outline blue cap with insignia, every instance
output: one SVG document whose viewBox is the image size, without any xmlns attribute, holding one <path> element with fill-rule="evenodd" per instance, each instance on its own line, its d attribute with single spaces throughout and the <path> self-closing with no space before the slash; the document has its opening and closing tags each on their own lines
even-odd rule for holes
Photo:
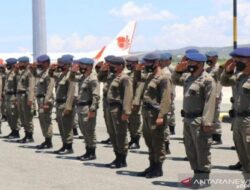
<svg viewBox="0 0 250 190">
<path fill-rule="evenodd" d="M 125 65 L 125 62 L 123 58 L 121 57 L 115 57 L 115 56 L 111 58 L 109 62 L 112 64 L 117 65 Z"/>
<path fill-rule="evenodd" d="M 139 61 L 138 57 L 134 56 L 130 56 L 126 58 L 126 61 L 129 62 L 138 62 Z"/>
<path fill-rule="evenodd" d="M 44 54 L 45 55 L 41 55 L 37 57 L 37 62 L 40 63 L 46 62 L 50 62 L 50 57 L 48 55 Z"/>
<path fill-rule="evenodd" d="M 80 59 L 79 60 L 79 64 L 93 65 L 94 64 L 94 60 L 90 58 L 82 58 Z"/>
<path fill-rule="evenodd" d="M 160 56 L 160 60 L 166 61 L 164 60 L 168 61 L 166 60 L 171 60 L 172 58 L 172 54 L 165 52 L 167 53 L 161 53 Z"/>
<path fill-rule="evenodd" d="M 9 65 L 13 65 L 17 63 L 17 59 L 15 58 L 10 58 L 6 59 L 6 64 Z"/>
<path fill-rule="evenodd" d="M 206 53 L 206 56 L 209 57 L 217 57 L 218 56 L 218 52 L 214 51 L 210 51 Z"/>
<path fill-rule="evenodd" d="M 158 53 L 152 52 L 153 53 L 149 53 L 147 54 L 143 57 L 144 61 L 148 62 L 155 61 L 160 59 L 160 55 Z"/>
<path fill-rule="evenodd" d="M 113 55 L 109 55 L 104 58 L 105 62 L 111 62 L 109 61 L 113 59 L 112 58 L 116 57 Z"/>
<path fill-rule="evenodd" d="M 29 57 L 25 56 L 21 57 L 18 59 L 18 62 L 25 63 L 29 63 L 30 62 Z"/>
<path fill-rule="evenodd" d="M 207 61 L 207 57 L 204 55 L 200 53 L 190 53 L 186 54 L 186 57 L 190 60 L 200 62 L 206 62 Z"/>
<path fill-rule="evenodd" d="M 194 53 L 199 53 L 199 51 L 198 50 L 194 48 L 189 48 L 191 49 L 187 49 L 185 52 L 185 54 Z"/>
<path fill-rule="evenodd" d="M 250 57 L 250 47 L 241 47 L 243 48 L 238 48 L 231 52 L 230 55 L 230 56 L 235 57 Z"/>
<path fill-rule="evenodd" d="M 73 56 L 68 54 L 66 55 L 64 55 L 59 59 L 58 64 L 72 64 L 73 60 Z"/>
</svg>

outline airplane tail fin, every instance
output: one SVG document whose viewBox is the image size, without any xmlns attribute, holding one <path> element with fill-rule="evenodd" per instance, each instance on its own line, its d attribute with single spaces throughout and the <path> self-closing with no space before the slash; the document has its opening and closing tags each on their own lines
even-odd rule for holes
<svg viewBox="0 0 250 190">
<path fill-rule="evenodd" d="M 103 53 L 102 59 L 103 58 L 108 55 L 122 56 L 127 55 L 129 54 L 130 50 L 133 40 L 135 30 L 136 26 L 136 21 L 130 21 L 123 29 L 112 41 L 106 48 Z"/>
</svg>

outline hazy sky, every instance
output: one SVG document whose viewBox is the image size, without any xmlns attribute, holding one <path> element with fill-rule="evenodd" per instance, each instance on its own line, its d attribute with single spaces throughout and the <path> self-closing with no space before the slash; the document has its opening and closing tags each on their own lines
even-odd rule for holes
<svg viewBox="0 0 250 190">
<path fill-rule="evenodd" d="M 46 8 L 48 47 L 48 52 L 78 52 L 98 49 L 109 42 L 126 24 L 130 20 L 138 20 L 132 51 L 163 49 L 171 49 L 183 47 L 191 45 L 204 46 L 224 46 L 232 44 L 232 0 L 136 0 L 132 1 L 118 0 L 46 0 Z M 32 50 L 32 0 L 0 0 L 0 8 L 1 6 L 0 19 L 1 26 L 0 33 L 0 52 L 26 52 Z M 238 0 L 239 24 L 239 44 L 250 43 L 250 0 Z"/>
</svg>

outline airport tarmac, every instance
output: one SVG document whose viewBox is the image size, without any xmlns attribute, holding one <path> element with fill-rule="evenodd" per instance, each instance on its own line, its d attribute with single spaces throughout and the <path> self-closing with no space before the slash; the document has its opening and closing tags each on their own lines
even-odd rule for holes
<svg viewBox="0 0 250 190">
<path fill-rule="evenodd" d="M 179 114 L 182 106 L 182 89 L 178 87 L 176 101 L 176 135 L 171 136 L 171 155 L 168 154 L 163 166 L 164 174 L 161 178 L 148 179 L 135 176 L 135 172 L 144 170 L 148 165 L 147 149 L 143 139 L 141 139 L 141 149 L 129 151 L 127 160 L 128 164 L 128 168 L 116 169 L 105 168 L 104 164 L 111 162 L 114 158 L 112 147 L 98 143 L 97 148 L 97 160 L 85 162 L 75 160 L 74 157 L 83 154 L 84 150 L 83 140 L 76 138 L 74 140 L 74 154 L 62 157 L 51 153 L 52 151 L 61 147 L 61 142 L 56 122 L 53 120 L 54 134 L 53 141 L 55 149 L 43 151 L 37 151 L 34 146 L 41 143 L 43 139 L 37 116 L 34 119 L 34 135 L 35 143 L 25 144 L 20 144 L 11 142 L 7 142 L 3 139 L 0 139 L 0 189 L 4 190 L 85 190 L 141 190 L 174 189 L 183 188 L 178 182 L 184 178 L 192 176 L 192 172 L 188 161 L 184 161 L 185 153 L 182 137 L 182 131 L 183 129 L 182 120 Z M 231 178 L 241 180 L 240 171 L 234 171 L 228 170 L 228 165 L 237 163 L 238 159 L 235 151 L 230 149 L 233 144 L 231 128 L 230 124 L 222 123 L 223 135 L 223 144 L 213 146 L 211 150 L 213 167 L 211 177 L 213 179 L 227 179 Z M 100 141 L 107 138 L 107 135 L 102 113 L 102 108 L 100 108 L 98 113 L 97 132 L 97 140 Z M 230 107 L 229 99 L 230 97 L 230 88 L 226 88 L 222 91 L 225 93 L 221 110 L 226 112 Z M 220 186 L 218 182 L 207 189 L 237 189 L 236 185 Z M 3 135 L 9 134 L 9 128 L 5 121 L 2 125 Z M 23 137 L 23 128 L 20 133 Z"/>
</svg>

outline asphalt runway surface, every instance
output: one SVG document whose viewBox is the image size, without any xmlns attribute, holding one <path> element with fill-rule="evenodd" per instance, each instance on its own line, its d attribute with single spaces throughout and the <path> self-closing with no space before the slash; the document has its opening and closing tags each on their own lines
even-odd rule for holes
<svg viewBox="0 0 250 190">
<path fill-rule="evenodd" d="M 163 166 L 164 175 L 158 178 L 148 179 L 135 176 L 136 172 L 144 170 L 148 165 L 148 160 L 147 149 L 143 139 L 141 139 L 141 149 L 137 150 L 130 150 L 127 159 L 128 167 L 120 169 L 113 169 L 105 168 L 104 164 L 111 162 L 114 158 L 114 156 L 111 145 L 97 144 L 97 159 L 93 161 L 82 162 L 75 159 L 75 157 L 83 154 L 85 150 L 85 146 L 82 139 L 75 137 L 73 146 L 75 154 L 63 156 L 52 154 L 52 150 L 58 150 L 61 146 L 61 139 L 59 135 L 58 128 L 55 120 L 53 120 L 54 135 L 53 140 L 54 148 L 46 150 L 38 151 L 34 147 L 44 141 L 43 140 L 38 118 L 34 117 L 34 136 L 35 142 L 27 144 L 19 144 L 15 142 L 9 142 L 0 138 L 0 190 L 7 190 L 80 190 L 141 190 L 174 189 L 183 188 L 179 182 L 184 178 L 192 176 L 192 172 L 188 161 L 184 161 L 185 153 L 182 137 L 182 133 L 183 127 L 180 112 L 182 105 L 181 96 L 182 90 L 178 87 L 176 102 L 176 135 L 171 136 L 171 155 L 167 155 L 166 159 Z M 230 148 L 233 144 L 231 128 L 230 124 L 222 123 L 223 135 L 223 145 L 214 145 L 211 150 L 213 167 L 211 175 L 212 179 L 225 178 L 242 179 L 241 172 L 228 170 L 228 165 L 237 163 L 238 159 L 235 151 Z M 107 135 L 102 112 L 102 108 L 98 110 L 97 128 L 97 138 L 98 142 L 107 138 Z M 223 112 L 231 108 L 227 98 L 231 96 L 229 89 L 221 107 Z M 221 186 L 214 184 L 209 189 L 236 189 L 236 185 Z M 3 135 L 7 135 L 10 130 L 6 122 L 2 122 L 2 127 Z M 23 128 L 20 135 L 23 137 Z"/>
</svg>

